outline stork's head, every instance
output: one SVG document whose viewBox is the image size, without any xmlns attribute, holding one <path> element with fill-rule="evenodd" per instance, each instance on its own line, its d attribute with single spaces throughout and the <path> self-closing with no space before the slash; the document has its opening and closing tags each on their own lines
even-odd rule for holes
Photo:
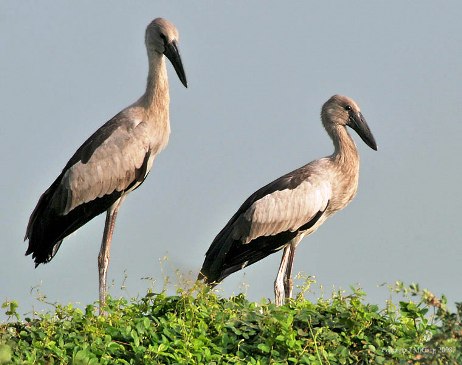
<svg viewBox="0 0 462 365">
<path fill-rule="evenodd" d="M 179 35 L 175 26 L 167 20 L 162 18 L 155 18 L 148 26 L 146 30 L 145 41 L 149 55 L 156 51 L 159 54 L 164 54 L 171 62 L 179 78 L 185 87 L 187 87 L 187 82 L 180 55 L 177 45 Z"/>
<path fill-rule="evenodd" d="M 372 149 L 377 150 L 377 144 L 363 116 L 357 103 L 352 99 L 348 97 L 340 95 L 334 95 L 322 106 L 321 117 L 325 128 L 329 132 L 339 126 L 347 126 L 355 130 L 364 142 Z"/>
</svg>

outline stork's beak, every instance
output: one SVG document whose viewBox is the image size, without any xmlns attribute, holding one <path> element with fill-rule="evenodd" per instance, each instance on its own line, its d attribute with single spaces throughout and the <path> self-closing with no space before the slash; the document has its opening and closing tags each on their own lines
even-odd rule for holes
<svg viewBox="0 0 462 365">
<path fill-rule="evenodd" d="M 377 149 L 377 145 L 375 140 L 369 127 L 366 122 L 366 121 L 361 112 L 356 113 L 351 113 L 347 125 L 354 129 L 364 142 L 371 148 L 376 151 Z"/>
<path fill-rule="evenodd" d="M 167 43 L 165 45 L 164 55 L 169 59 L 173 66 L 180 80 L 185 87 L 187 87 L 187 82 L 185 72 L 182 63 L 179 51 L 177 45 L 175 41 L 171 41 L 173 42 Z"/>
</svg>

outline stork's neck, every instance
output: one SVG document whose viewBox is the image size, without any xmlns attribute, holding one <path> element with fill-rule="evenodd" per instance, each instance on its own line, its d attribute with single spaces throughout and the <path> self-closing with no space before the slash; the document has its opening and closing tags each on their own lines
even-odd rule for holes
<svg viewBox="0 0 462 365">
<path fill-rule="evenodd" d="M 333 141 L 335 149 L 333 154 L 331 155 L 331 159 L 339 165 L 346 168 L 355 170 L 359 170 L 359 155 L 354 141 L 348 132 L 345 126 L 336 125 L 334 129 L 329 133 Z"/>
<path fill-rule="evenodd" d="M 149 70 L 147 82 L 146 91 L 142 98 L 141 97 L 143 105 L 147 110 L 147 114 L 151 114 L 151 112 L 160 113 L 166 113 L 167 119 L 168 121 L 169 101 L 169 89 L 165 59 L 164 55 L 154 52 L 149 55 Z"/>
</svg>

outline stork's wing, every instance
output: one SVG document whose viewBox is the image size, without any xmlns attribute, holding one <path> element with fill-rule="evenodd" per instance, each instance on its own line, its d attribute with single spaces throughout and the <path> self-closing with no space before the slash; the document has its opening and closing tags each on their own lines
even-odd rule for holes
<svg viewBox="0 0 462 365">
<path fill-rule="evenodd" d="M 218 282 L 228 275 L 244 266 L 249 265 L 282 248 L 301 231 L 311 228 L 321 217 L 327 208 L 332 195 L 332 189 L 329 182 L 323 175 L 323 167 L 309 164 L 278 179 L 258 190 L 248 198 L 214 240 L 207 253 L 201 272 L 208 282 Z M 317 164 L 323 164 L 324 160 L 318 160 Z"/>
<path fill-rule="evenodd" d="M 152 166 L 151 151 L 153 145 L 150 141 L 151 137 L 147 128 L 147 124 L 141 121 L 126 118 L 123 114 L 119 114 L 99 129 L 79 148 L 63 170 L 61 181 L 53 195 L 51 205 L 58 213 L 65 215 L 80 205 L 113 193 L 126 191 L 141 183 Z"/>
<path fill-rule="evenodd" d="M 165 144 L 166 139 L 156 135 L 156 131 L 149 130 L 147 124 L 135 118 L 128 118 L 122 111 L 96 131 L 76 152 L 66 165 L 62 172 L 49 188 L 43 193 L 30 217 L 26 232 L 25 239 L 29 239 L 29 246 L 26 254 L 32 254 L 36 265 L 50 261 L 57 251 L 63 239 L 93 218 L 105 211 L 126 192 L 139 186 L 151 168 L 154 156 Z"/>
<path fill-rule="evenodd" d="M 264 236 L 273 236 L 286 231 L 294 232 L 311 221 L 320 211 L 324 211 L 326 208 L 331 196 L 331 187 L 329 183 L 320 179 L 316 179 L 317 175 L 312 175 L 297 186 L 293 188 L 289 188 L 279 185 L 279 189 L 263 196 L 252 203 L 248 209 L 242 213 L 233 225 L 232 238 L 240 241 L 244 244 L 249 244 L 255 239 Z M 284 182 L 284 179 L 278 183 Z"/>
</svg>

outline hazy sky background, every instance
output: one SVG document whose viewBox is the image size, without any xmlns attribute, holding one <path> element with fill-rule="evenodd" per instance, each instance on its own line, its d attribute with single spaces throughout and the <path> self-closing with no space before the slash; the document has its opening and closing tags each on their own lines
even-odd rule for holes
<svg viewBox="0 0 462 365">
<path fill-rule="evenodd" d="M 50 302 L 91 304 L 97 297 L 97 261 L 105 215 L 96 218 L 64 241 L 55 259 L 35 269 L 31 257 L 23 256 L 28 244 L 23 242 L 27 221 L 41 194 L 47 189 L 82 142 L 120 110 L 133 102 L 144 92 L 147 73 L 147 60 L 144 39 L 145 28 L 152 19 L 161 16 L 173 21 L 180 33 L 179 47 L 190 86 L 184 89 L 169 63 L 172 132 L 167 149 L 160 154 L 146 182 L 126 199 L 119 214 L 112 246 L 109 282 L 114 281 L 113 295 L 142 296 L 151 283 L 143 277 L 155 278 L 155 291 L 161 291 L 164 279 L 159 259 L 169 256 L 163 270 L 175 282 L 175 269 L 194 278 L 214 237 L 246 198 L 262 185 L 312 160 L 331 154 L 334 149 L 319 120 L 320 107 L 332 94 L 341 93 L 356 99 L 378 143 L 378 152 L 369 149 L 353 131 L 361 156 L 360 186 L 356 199 L 344 210 L 327 221 L 315 234 L 304 239 L 297 250 L 294 271 L 314 275 L 326 291 L 358 284 L 368 293 L 367 301 L 382 305 L 389 292 L 379 284 L 397 281 L 416 282 L 439 295 L 445 293 L 450 302 L 462 300 L 461 187 L 462 115 L 462 3 L 458 1 L 431 1 L 215 2 L 138 1 L 134 2 L 91 1 L 69 2 L 0 1 L 0 108 L 1 210 L 0 301 L 18 299 L 21 313 L 43 307 L 30 292 L 36 285 Z M 273 283 L 282 253 L 277 253 L 227 278 L 220 287 L 225 297 L 241 291 L 246 284 L 249 299 L 273 298 Z M 126 291 L 119 291 L 126 270 Z"/>
</svg>

